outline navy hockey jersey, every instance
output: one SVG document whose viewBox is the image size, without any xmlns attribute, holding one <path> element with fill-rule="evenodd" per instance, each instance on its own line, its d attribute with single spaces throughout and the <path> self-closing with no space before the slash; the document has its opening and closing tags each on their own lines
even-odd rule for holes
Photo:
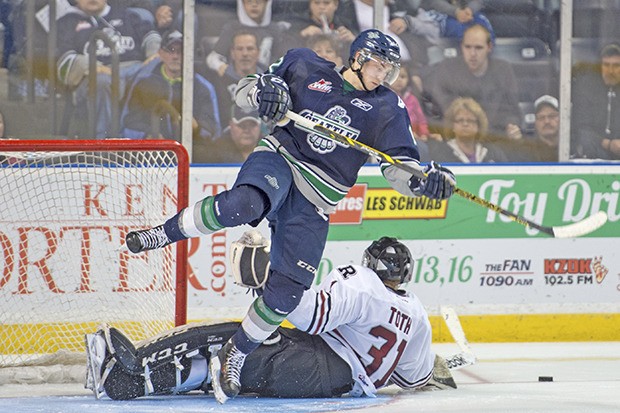
<svg viewBox="0 0 620 413">
<path fill-rule="evenodd" d="M 344 79 L 334 64 L 321 58 L 309 49 L 291 49 L 283 58 L 270 66 L 269 72 L 282 77 L 289 86 L 294 112 L 374 148 L 413 166 L 418 165 L 419 155 L 404 102 L 389 88 L 381 86 L 370 92 L 355 90 Z M 331 212 L 339 200 L 343 198 L 356 181 L 359 170 L 369 160 L 367 155 L 320 136 L 309 130 L 303 130 L 290 122 L 276 127 L 272 134 L 261 141 L 258 150 L 270 150 L 279 152 L 291 165 L 295 178 L 295 183 L 306 198 L 327 212 Z M 411 176 L 389 165 L 381 165 L 385 177 L 396 190 L 407 196 L 414 196 L 407 183 Z M 237 104 L 245 107 L 249 105 L 247 96 L 256 79 L 249 77 L 240 81 L 236 98 Z"/>
</svg>

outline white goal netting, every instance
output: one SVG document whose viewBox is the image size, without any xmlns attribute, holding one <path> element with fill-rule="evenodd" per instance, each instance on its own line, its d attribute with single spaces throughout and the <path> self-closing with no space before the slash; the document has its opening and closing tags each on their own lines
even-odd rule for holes
<svg viewBox="0 0 620 413">
<path fill-rule="evenodd" d="M 159 224 L 187 204 L 187 179 L 189 167 L 184 147 L 171 141 L 68 141 L 0 142 L 0 368 L 51 363 L 74 362 L 84 355 L 84 334 L 95 331 L 100 323 L 107 323 L 119 327 L 134 341 L 142 340 L 185 321 L 185 244 L 181 243 L 163 249 L 135 255 L 123 248 L 126 232 Z"/>
</svg>

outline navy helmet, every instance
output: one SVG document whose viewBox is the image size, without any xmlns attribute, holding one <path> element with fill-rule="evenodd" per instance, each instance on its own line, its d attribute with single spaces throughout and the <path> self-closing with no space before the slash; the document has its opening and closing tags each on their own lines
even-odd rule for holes
<svg viewBox="0 0 620 413">
<path fill-rule="evenodd" d="M 397 42 L 391 36 L 387 35 L 376 29 L 370 29 L 364 31 L 358 35 L 351 45 L 350 51 L 349 61 L 351 65 L 356 59 L 361 66 L 373 57 L 378 58 L 383 62 L 392 66 L 392 68 L 386 76 L 385 82 L 391 84 L 397 79 L 400 68 L 401 60 L 400 49 Z M 356 57 L 358 50 L 362 52 Z"/>
<path fill-rule="evenodd" d="M 411 280 L 413 271 L 413 260 L 409 249 L 395 238 L 387 237 L 383 237 L 378 240 L 374 241 L 363 253 L 362 265 L 374 270 L 382 281 L 396 281 L 400 284 L 409 282 Z"/>
</svg>

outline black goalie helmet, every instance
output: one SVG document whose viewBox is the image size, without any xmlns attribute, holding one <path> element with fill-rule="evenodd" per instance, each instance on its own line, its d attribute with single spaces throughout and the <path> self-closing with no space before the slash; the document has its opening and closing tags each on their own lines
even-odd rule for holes
<svg viewBox="0 0 620 413">
<path fill-rule="evenodd" d="M 395 238 L 387 237 L 383 237 L 378 240 L 373 242 L 363 253 L 362 265 L 367 267 L 375 271 L 381 280 L 397 281 L 401 284 L 411 281 L 413 270 L 413 260 L 409 249 Z"/>
</svg>

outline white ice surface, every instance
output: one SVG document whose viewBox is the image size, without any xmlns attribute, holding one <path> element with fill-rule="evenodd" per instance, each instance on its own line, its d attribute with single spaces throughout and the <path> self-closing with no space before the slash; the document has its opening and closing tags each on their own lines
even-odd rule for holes
<svg viewBox="0 0 620 413">
<path fill-rule="evenodd" d="M 620 412 L 620 342 L 602 342 L 598 343 L 559 343 L 471 344 L 479 360 L 478 364 L 453 372 L 459 389 L 447 391 L 405 392 L 393 387 L 382 390 L 377 398 L 351 398 L 296 400 L 288 399 L 260 399 L 249 397 L 239 397 L 222 406 L 218 405 L 212 397 L 197 393 L 185 396 L 144 398 L 128 402 L 116 402 L 108 399 L 98 400 L 79 384 L 13 385 L 0 385 L 0 412 L 19 413 L 23 412 L 102 413 L 139 412 L 149 413 L 158 412 L 330 412 L 334 411 L 395 413 L 404 412 L 457 412 L 462 413 L 525 412 L 582 413 Z M 434 345 L 439 354 L 449 355 L 458 351 L 454 344 Z M 553 376 L 553 382 L 538 382 L 538 376 Z"/>
</svg>

